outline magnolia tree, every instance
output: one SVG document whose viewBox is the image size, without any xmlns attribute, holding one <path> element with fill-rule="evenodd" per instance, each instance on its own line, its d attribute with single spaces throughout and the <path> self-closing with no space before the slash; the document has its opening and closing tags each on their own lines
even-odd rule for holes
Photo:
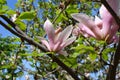
<svg viewBox="0 0 120 80">
<path fill-rule="evenodd" d="M 14 8 L 13 10 L 9 4 L 9 0 L 0 0 L 0 22 L 1 26 L 0 27 L 4 27 L 6 29 L 3 34 L 7 30 L 14 35 L 4 37 L 0 36 L 0 80 L 20 80 L 18 79 L 26 80 L 120 80 L 120 54 L 119 31 L 119 27 L 120 21 L 119 17 L 120 1 L 118 0 L 60 0 L 62 1 L 56 0 L 12 0 L 17 2 L 14 4 Z"/>
</svg>

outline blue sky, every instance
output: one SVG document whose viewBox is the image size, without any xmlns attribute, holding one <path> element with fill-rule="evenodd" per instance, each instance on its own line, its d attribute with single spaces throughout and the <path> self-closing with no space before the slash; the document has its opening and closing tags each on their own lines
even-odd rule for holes
<svg viewBox="0 0 120 80">
<path fill-rule="evenodd" d="M 11 36 L 13 35 L 9 32 L 9 31 L 5 29 L 0 25 L 0 34 L 2 34 L 2 37 Z M 15 7 L 15 3 L 18 1 L 16 0 L 7 0 L 7 5 L 8 5 L 10 9 L 14 9 Z"/>
<path fill-rule="evenodd" d="M 2 37 L 13 36 L 13 34 L 11 33 L 3 27 L 0 25 L 0 34 L 2 34 Z M 7 2 L 7 6 L 8 4 L 9 8 L 14 10 L 15 8 L 15 2 L 16 4 L 17 0 L 6 0 Z M 26 62 L 28 61 L 23 60 L 23 64 L 24 64 L 26 68 L 28 68 L 32 70 L 35 70 L 29 66 L 30 64 L 30 62 Z M 25 80 L 25 76 L 27 73 L 25 71 L 24 76 L 17 78 L 17 80 Z M 33 78 L 34 77 L 30 76 L 30 80 L 33 80 Z"/>
</svg>

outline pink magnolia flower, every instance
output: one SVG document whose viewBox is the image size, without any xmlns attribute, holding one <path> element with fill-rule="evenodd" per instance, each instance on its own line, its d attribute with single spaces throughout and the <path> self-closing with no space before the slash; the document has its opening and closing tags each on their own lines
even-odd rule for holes
<svg viewBox="0 0 120 80">
<path fill-rule="evenodd" d="M 61 54 L 65 54 L 66 52 L 62 50 L 67 46 L 70 45 L 74 40 L 75 42 L 76 37 L 74 36 L 73 35 L 70 39 L 69 37 L 72 31 L 73 27 L 71 26 L 69 26 L 66 28 L 61 32 L 61 29 L 60 28 L 56 30 L 53 28 L 53 24 L 47 19 L 45 23 L 44 24 L 44 29 L 47 35 L 48 39 L 48 40 L 43 38 L 42 37 L 41 42 L 47 47 L 50 52 L 56 52 Z"/>
<path fill-rule="evenodd" d="M 95 15 L 95 20 L 92 20 L 88 15 L 81 13 L 76 13 L 72 14 L 72 17 L 76 20 L 80 22 L 78 25 L 77 31 L 75 28 L 73 31 L 74 33 L 78 35 L 78 34 L 82 34 L 86 37 L 93 37 L 99 40 L 104 40 L 108 42 L 109 43 L 114 42 L 112 41 L 117 41 L 118 39 L 117 35 L 116 34 L 117 31 L 119 27 L 112 16 L 106 8 L 102 5 L 100 9 L 100 17 L 102 18 L 100 18 L 96 16 Z M 109 4 L 116 13 L 119 14 L 116 12 L 119 12 L 119 9 L 118 2 L 119 4 L 118 0 L 108 0 Z"/>
</svg>

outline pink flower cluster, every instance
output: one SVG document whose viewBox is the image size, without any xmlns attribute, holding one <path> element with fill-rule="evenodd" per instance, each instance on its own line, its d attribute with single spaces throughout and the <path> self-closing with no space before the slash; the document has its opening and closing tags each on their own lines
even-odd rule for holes
<svg viewBox="0 0 120 80">
<path fill-rule="evenodd" d="M 60 28 L 59 27 L 56 31 L 54 28 L 52 23 L 47 19 L 45 23 L 44 24 L 44 29 L 46 33 L 48 38 L 47 39 L 45 38 L 40 38 L 41 42 L 45 45 L 50 52 L 55 52 L 60 54 L 64 54 L 65 56 L 66 52 L 64 50 L 65 47 L 69 45 L 76 40 L 76 37 L 75 36 L 71 36 L 70 38 L 68 37 L 70 36 L 72 32 L 72 30 L 74 34 L 77 35 L 81 34 L 85 36 L 86 37 L 93 37 L 97 39 L 98 40 L 104 40 L 108 43 L 117 42 L 118 40 L 118 36 L 116 35 L 116 31 L 117 32 L 119 27 L 116 22 L 112 15 L 109 12 L 106 8 L 102 5 L 99 11 L 100 13 L 100 17 L 97 16 L 96 15 L 94 20 L 89 17 L 88 15 L 81 13 L 76 13 L 72 14 L 72 16 L 75 20 L 79 21 L 78 26 L 79 27 L 77 27 L 73 30 L 73 27 L 71 26 L 66 27 L 62 32 Z M 118 15 L 119 12 L 119 0 L 107 0 L 109 4 L 112 8 Z"/>
<path fill-rule="evenodd" d="M 99 11 L 100 13 L 100 18 L 97 16 L 96 15 L 94 20 L 92 20 L 88 15 L 81 13 L 76 13 L 72 14 L 72 16 L 75 20 L 79 21 L 78 26 L 78 27 L 73 30 L 73 33 L 76 35 L 82 34 L 83 36 L 88 37 L 93 37 L 97 39 L 98 40 L 104 40 L 108 43 L 117 42 L 118 40 L 118 35 L 117 37 L 116 33 L 119 27 L 115 21 L 115 19 L 113 17 L 105 7 L 105 6 L 102 5 Z M 108 0 L 109 5 L 111 6 L 114 11 L 118 14 L 119 10 L 119 0 Z"/>
</svg>

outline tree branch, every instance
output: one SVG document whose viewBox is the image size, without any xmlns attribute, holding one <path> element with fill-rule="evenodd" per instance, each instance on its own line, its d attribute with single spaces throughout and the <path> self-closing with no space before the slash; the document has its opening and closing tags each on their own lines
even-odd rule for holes
<svg viewBox="0 0 120 80">
<path fill-rule="evenodd" d="M 28 43 L 33 45 L 37 47 L 43 51 L 46 52 L 48 50 L 40 44 L 36 42 L 32 39 L 27 36 L 21 34 L 15 31 L 11 28 L 5 24 L 0 20 L 0 24 L 9 31 L 13 34 L 19 37 L 28 42 Z"/>
<path fill-rule="evenodd" d="M 106 80 L 115 80 L 116 74 L 116 70 L 119 63 L 120 57 L 120 42 L 117 47 L 117 49 L 114 56 L 112 63 L 113 64 L 109 66 L 109 68 Z"/>
<path fill-rule="evenodd" d="M 20 28 L 15 25 L 17 24 L 15 24 L 6 17 L 4 15 L 0 15 L 0 17 L 1 17 L 6 21 L 14 28 L 16 29 L 14 30 L 5 24 L 0 20 L 0 24 L 9 31 L 15 35 L 19 37 L 28 42 L 28 43 L 33 45 L 37 47 L 44 52 L 47 52 L 48 50 L 40 44 L 36 42 L 31 38 L 29 38 L 26 34 L 22 34 L 24 33 L 19 29 Z M 49 58 L 50 56 L 54 62 L 55 62 L 65 70 L 76 80 L 81 80 L 78 78 L 78 74 L 77 76 L 74 71 L 66 65 L 55 56 L 51 54 L 48 54 Z M 88 80 L 90 79 L 85 79 Z M 16 31 L 15 32 L 15 30 L 16 30 Z"/>
<path fill-rule="evenodd" d="M 11 25 L 12 25 L 13 28 L 18 32 L 23 35 L 27 36 L 24 32 L 19 29 L 16 24 L 15 24 L 5 16 L 4 15 L 0 15 L 0 17 L 4 19 L 5 21 Z"/>
</svg>

